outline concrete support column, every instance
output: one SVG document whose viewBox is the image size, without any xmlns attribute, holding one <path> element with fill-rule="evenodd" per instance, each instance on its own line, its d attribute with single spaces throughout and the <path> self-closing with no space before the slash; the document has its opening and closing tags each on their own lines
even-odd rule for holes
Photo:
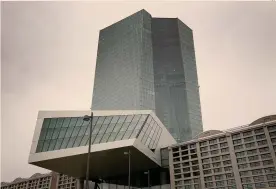
<svg viewBox="0 0 276 189">
<path fill-rule="evenodd" d="M 57 174 L 59 173 L 53 172 L 51 174 L 50 189 L 54 189 L 58 188 L 58 184 L 59 176 L 61 175 Z"/>
<path fill-rule="evenodd" d="M 268 143 L 269 150 L 273 160 L 275 166 L 276 164 L 276 159 L 275 150 L 274 150 L 270 135 L 268 130 L 267 126 L 262 128 L 264 128 L 265 135 Z"/>
<path fill-rule="evenodd" d="M 204 175 L 203 170 L 202 159 L 205 159 L 201 157 L 200 148 L 200 142 L 197 142 L 196 145 L 196 149 L 198 150 L 196 150 L 198 158 L 199 167 L 200 175 L 200 181 L 199 185 L 200 183 L 200 188 L 205 188 Z"/>
<path fill-rule="evenodd" d="M 137 176 L 135 180 L 135 184 L 136 186 L 140 186 L 141 182 L 140 183 L 141 178 Z"/>
<path fill-rule="evenodd" d="M 161 171 L 160 174 L 160 181 L 161 185 L 163 185 L 167 184 L 166 181 L 167 173 L 164 171 L 165 172 Z"/>
<path fill-rule="evenodd" d="M 170 188 L 174 189 L 175 187 L 175 183 L 174 172 L 173 157 L 172 148 L 170 147 L 168 148 L 169 154 L 169 164 L 170 180 Z"/>
<path fill-rule="evenodd" d="M 230 133 L 227 133 L 226 135 L 227 141 L 229 148 L 230 155 L 231 159 L 233 172 L 236 184 L 236 187 L 239 188 L 243 188 L 241 181 L 240 174 L 239 176 L 239 171 L 236 159 L 237 159 L 236 157 L 234 148 L 233 143 L 232 137 Z"/>
<path fill-rule="evenodd" d="M 77 179 L 77 189 L 84 189 L 84 179 Z"/>
</svg>

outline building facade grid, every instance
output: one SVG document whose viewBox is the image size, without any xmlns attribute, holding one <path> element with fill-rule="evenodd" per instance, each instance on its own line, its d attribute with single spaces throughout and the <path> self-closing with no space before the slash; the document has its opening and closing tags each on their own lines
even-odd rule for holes
<svg viewBox="0 0 276 189">
<path fill-rule="evenodd" d="M 100 31 L 94 83 L 93 97 L 91 109 L 94 110 L 153 110 L 172 135 L 179 143 L 190 139 L 203 131 L 201 113 L 198 81 L 192 30 L 177 18 L 154 18 L 146 10 L 141 10 L 105 28 Z"/>
<path fill-rule="evenodd" d="M 264 124 L 260 124 L 253 126 L 247 126 L 237 131 L 229 132 L 222 132 L 189 141 L 169 148 L 169 154 L 172 161 L 170 161 L 170 166 L 171 182 L 172 188 L 181 189 L 246 189 L 275 188 L 276 186 L 276 159 L 275 155 L 276 143 L 276 122 Z M 193 179 L 200 180 L 197 184 Z M 196 170 L 196 176 L 194 173 Z"/>
<path fill-rule="evenodd" d="M 15 179 L 13 182 L 9 183 L 1 183 L 1 189 L 76 189 L 76 187 L 77 179 L 74 178 L 69 176 L 53 172 L 46 174 L 41 174 L 37 173 L 32 176 L 29 178 L 23 178 L 25 179 L 19 178 Z"/>
</svg>

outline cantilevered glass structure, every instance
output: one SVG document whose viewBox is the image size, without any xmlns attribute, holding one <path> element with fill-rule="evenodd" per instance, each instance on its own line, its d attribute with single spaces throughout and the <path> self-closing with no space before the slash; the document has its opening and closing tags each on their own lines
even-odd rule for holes
<svg viewBox="0 0 276 189">
<path fill-rule="evenodd" d="M 111 142 L 116 141 L 136 138 L 140 139 L 142 143 L 146 146 L 151 149 L 155 149 L 160 138 L 163 129 L 160 127 L 150 114 L 132 114 L 130 115 L 119 115 L 101 116 L 97 116 L 93 117 L 92 127 L 92 131 L 91 144 L 95 144 Z M 90 130 L 90 121 L 84 121 L 82 117 L 60 117 L 58 118 L 45 118 L 43 121 L 42 127 L 36 150 L 36 152 L 41 152 L 57 150 L 82 146 L 88 145 L 88 141 Z"/>
<path fill-rule="evenodd" d="M 131 151 L 132 172 L 134 173 L 156 168 L 161 167 L 160 149 L 176 143 L 174 139 L 167 130 L 166 128 L 151 110 L 142 110 L 138 111 L 93 111 L 94 115 L 92 123 L 91 151 L 90 168 L 90 179 L 96 179 L 103 178 L 108 179 L 117 178 L 128 173 L 128 165 L 127 156 L 123 153 Z M 90 115 L 91 111 L 40 111 L 38 117 L 29 158 L 29 163 L 34 165 L 78 178 L 85 178 L 86 162 L 90 129 L 90 122 L 83 119 L 85 115 Z"/>
</svg>

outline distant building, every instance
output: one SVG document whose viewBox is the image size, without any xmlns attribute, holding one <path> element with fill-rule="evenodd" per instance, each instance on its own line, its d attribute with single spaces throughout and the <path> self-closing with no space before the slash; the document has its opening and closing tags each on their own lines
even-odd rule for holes
<svg viewBox="0 0 276 189">
<path fill-rule="evenodd" d="M 157 116 L 177 141 L 182 142 L 190 139 L 203 131 L 197 71 L 192 30 L 180 20 L 176 18 L 153 18 L 146 10 L 142 10 L 134 14 L 101 30 L 99 37 L 98 50 L 95 75 L 92 105 L 92 110 L 153 110 Z"/>
<path fill-rule="evenodd" d="M 276 159 L 275 155 L 276 151 L 276 115 L 261 118 L 248 125 L 224 131 L 213 130 L 204 132 L 195 139 L 169 147 L 169 156 L 162 159 L 169 161 L 171 181 L 171 187 L 177 189 L 186 189 L 190 188 L 199 189 L 211 188 L 222 189 L 248 189 L 271 188 L 276 188 Z"/>
<path fill-rule="evenodd" d="M 56 173 L 54 172 L 50 172 L 52 173 L 44 174 L 37 173 L 28 178 L 17 178 L 13 181 L 9 183 L 5 182 L 1 182 L 1 189 L 76 189 L 77 187 L 77 179 L 61 174 Z"/>
</svg>

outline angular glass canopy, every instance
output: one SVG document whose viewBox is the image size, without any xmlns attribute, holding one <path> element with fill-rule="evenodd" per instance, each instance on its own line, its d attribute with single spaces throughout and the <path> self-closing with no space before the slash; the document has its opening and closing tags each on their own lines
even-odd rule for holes
<svg viewBox="0 0 276 189">
<path fill-rule="evenodd" d="M 133 114 L 131 115 L 121 115 L 99 116 L 94 116 L 92 124 L 93 128 L 91 142 L 91 144 L 95 144 L 111 142 L 121 140 L 125 140 L 134 138 L 138 138 L 142 143 L 150 149 L 155 149 L 157 145 L 162 132 L 162 129 L 157 123 L 151 116 L 150 114 Z M 89 137 L 90 121 L 84 121 L 82 117 L 59 117 L 57 118 L 44 118 L 38 142 L 36 149 L 36 153 L 71 148 L 88 145 Z"/>
</svg>

